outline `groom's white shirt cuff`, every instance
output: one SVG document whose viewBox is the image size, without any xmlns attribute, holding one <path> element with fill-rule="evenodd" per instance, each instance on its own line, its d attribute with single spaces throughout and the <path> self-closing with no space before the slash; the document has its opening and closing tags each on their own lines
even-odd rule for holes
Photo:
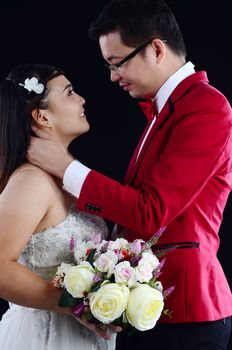
<svg viewBox="0 0 232 350">
<path fill-rule="evenodd" d="M 78 198 L 79 198 L 82 186 L 88 174 L 91 170 L 75 159 L 67 168 L 64 174 L 63 182 L 64 188 L 65 190 L 73 195 Z"/>
</svg>

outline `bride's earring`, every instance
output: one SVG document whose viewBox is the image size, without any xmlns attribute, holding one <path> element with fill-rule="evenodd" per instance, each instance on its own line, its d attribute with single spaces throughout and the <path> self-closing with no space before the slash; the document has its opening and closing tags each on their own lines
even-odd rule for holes
<svg viewBox="0 0 232 350">
<path fill-rule="evenodd" d="M 47 120 L 46 123 L 48 127 L 51 127 L 53 124 L 52 125 L 51 121 Z"/>
</svg>

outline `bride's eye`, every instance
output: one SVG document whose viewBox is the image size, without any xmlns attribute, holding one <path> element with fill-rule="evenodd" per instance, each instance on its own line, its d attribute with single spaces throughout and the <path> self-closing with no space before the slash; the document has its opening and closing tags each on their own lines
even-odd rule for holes
<svg viewBox="0 0 232 350">
<path fill-rule="evenodd" d="M 73 95 L 75 92 L 73 88 L 70 88 L 68 91 L 68 95 Z"/>
</svg>

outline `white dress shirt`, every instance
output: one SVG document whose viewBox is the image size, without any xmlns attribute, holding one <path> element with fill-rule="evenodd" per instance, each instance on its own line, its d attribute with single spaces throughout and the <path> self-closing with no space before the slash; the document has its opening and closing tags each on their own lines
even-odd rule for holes
<svg viewBox="0 0 232 350">
<path fill-rule="evenodd" d="M 188 62 L 174 73 L 162 86 L 159 90 L 156 95 L 153 99 L 153 102 L 156 103 L 158 114 L 160 113 L 166 102 L 171 94 L 180 82 L 190 75 L 195 73 L 194 65 L 190 62 Z M 69 192 L 73 195 L 78 198 L 80 195 L 81 189 L 86 178 L 91 169 L 87 167 L 75 159 L 67 168 L 65 172 L 63 180 L 64 188 L 67 192 Z M 155 115 L 146 134 L 140 147 L 136 161 L 138 158 L 149 133 L 156 120 L 156 116 Z"/>
</svg>

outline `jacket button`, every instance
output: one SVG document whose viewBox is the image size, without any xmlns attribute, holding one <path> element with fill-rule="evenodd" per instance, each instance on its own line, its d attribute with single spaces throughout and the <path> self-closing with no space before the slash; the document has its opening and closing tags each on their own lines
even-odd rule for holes
<svg viewBox="0 0 232 350">
<path fill-rule="evenodd" d="M 85 206 L 85 208 L 91 211 L 93 211 L 97 213 L 97 212 L 101 212 L 101 208 L 94 205 L 95 204 L 87 203 Z"/>
</svg>

